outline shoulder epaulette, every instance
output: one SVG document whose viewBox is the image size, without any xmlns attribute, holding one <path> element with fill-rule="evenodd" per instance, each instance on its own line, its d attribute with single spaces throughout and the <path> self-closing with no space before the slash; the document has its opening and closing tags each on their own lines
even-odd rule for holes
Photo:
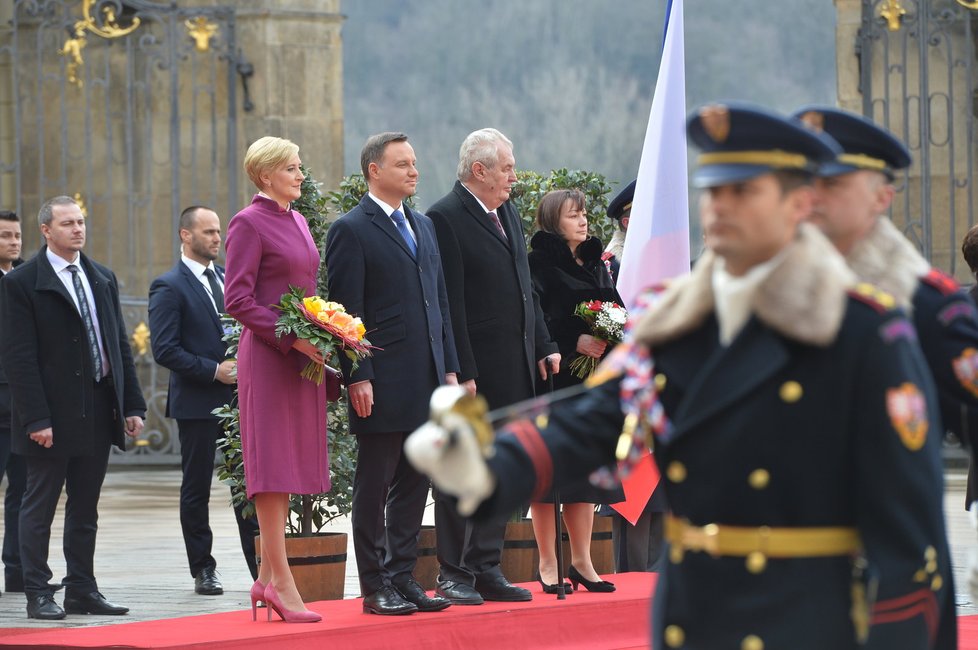
<svg viewBox="0 0 978 650">
<path fill-rule="evenodd" d="M 896 307 L 896 299 L 890 294 L 870 283 L 865 282 L 861 282 L 848 290 L 848 294 L 854 298 L 868 305 L 878 312 L 883 313 Z"/>
<path fill-rule="evenodd" d="M 955 279 L 936 268 L 932 267 L 927 274 L 921 277 L 921 281 L 936 289 L 944 295 L 949 295 L 959 290 L 960 286 Z"/>
</svg>

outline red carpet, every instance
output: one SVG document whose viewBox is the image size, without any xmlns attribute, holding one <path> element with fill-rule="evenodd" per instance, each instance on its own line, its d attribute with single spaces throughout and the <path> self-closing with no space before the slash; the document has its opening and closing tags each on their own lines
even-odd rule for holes
<svg viewBox="0 0 978 650">
<path fill-rule="evenodd" d="M 959 637 L 959 650 L 978 650 L 978 615 L 971 615 L 973 616 L 959 617 L 958 621 Z"/>
<path fill-rule="evenodd" d="M 91 648 L 95 647 L 244 649 L 291 648 L 395 648 L 399 650 L 467 648 L 551 648 L 563 650 L 648 648 L 651 595 L 656 575 L 639 573 L 608 576 L 618 587 L 612 594 L 588 593 L 583 589 L 561 601 L 542 592 L 538 583 L 523 584 L 534 593 L 534 600 L 526 603 L 489 603 L 475 607 L 454 606 L 441 612 L 389 617 L 362 614 L 360 599 L 315 602 L 309 607 L 325 616 L 319 624 L 284 624 L 273 613 L 274 623 L 252 622 L 250 610 L 227 613 L 96 627 L 35 630 L 0 630 L 0 646 L 28 648 Z"/>
</svg>

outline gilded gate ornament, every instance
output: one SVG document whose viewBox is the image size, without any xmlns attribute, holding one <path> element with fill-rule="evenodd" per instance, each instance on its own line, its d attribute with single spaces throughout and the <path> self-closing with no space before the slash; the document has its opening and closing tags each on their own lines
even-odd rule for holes
<svg viewBox="0 0 978 650">
<path fill-rule="evenodd" d="M 885 0 L 881 5 L 880 15 L 887 23 L 887 27 L 889 31 L 897 31 L 900 29 L 903 16 L 908 12 L 903 7 L 899 0 Z"/>
<path fill-rule="evenodd" d="M 137 355 L 142 356 L 146 355 L 150 348 L 150 339 L 151 335 L 150 330 L 144 321 L 141 321 L 134 329 L 131 336 L 132 346 Z"/>
<path fill-rule="evenodd" d="M 198 16 L 191 20 L 187 20 L 184 24 L 188 31 L 190 36 L 194 39 L 196 48 L 198 52 L 205 52 L 209 50 L 210 40 L 218 30 L 218 25 L 209 21 L 205 16 Z"/>
<path fill-rule="evenodd" d="M 81 193 L 76 192 L 72 197 L 78 206 L 83 216 L 87 218 L 88 214 L 86 205 Z"/>
<path fill-rule="evenodd" d="M 66 57 L 66 80 L 81 89 L 83 82 L 77 70 L 84 64 L 82 51 L 86 45 L 86 30 L 107 39 L 125 36 L 131 33 L 140 26 L 141 22 L 138 17 L 134 17 L 131 24 L 126 27 L 120 26 L 117 21 L 114 7 L 110 5 L 102 8 L 102 18 L 101 25 L 92 16 L 92 8 L 96 6 L 97 0 L 83 0 L 82 10 L 83 18 L 74 24 L 72 37 L 67 39 L 62 47 L 58 50 L 58 54 Z"/>
</svg>

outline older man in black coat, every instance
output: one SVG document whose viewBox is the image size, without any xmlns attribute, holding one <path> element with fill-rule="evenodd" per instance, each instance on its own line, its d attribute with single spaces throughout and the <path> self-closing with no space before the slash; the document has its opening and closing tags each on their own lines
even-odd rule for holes
<svg viewBox="0 0 978 650">
<path fill-rule="evenodd" d="M 361 153 L 361 165 L 369 190 L 358 206 L 330 226 L 325 251 L 330 299 L 342 303 L 350 313 L 362 317 L 371 343 L 379 348 L 353 370 L 344 356 L 344 371 L 349 389 L 351 432 L 358 437 L 358 454 L 353 493 L 353 538 L 365 612 L 388 615 L 440 610 L 451 605 L 445 598 L 430 597 L 412 576 L 417 557 L 417 546 L 429 481 L 413 469 L 401 453 L 405 436 L 427 419 L 427 402 L 433 390 L 443 382 L 457 383 L 458 366 L 443 275 L 433 226 L 426 216 L 407 207 L 403 201 L 414 194 L 418 177 L 413 149 L 403 133 L 383 133 L 369 137 Z"/>
<path fill-rule="evenodd" d="M 46 242 L 36 256 L 7 275 L 0 284 L 0 356 L 8 376 L 12 398 L 12 451 L 26 457 L 27 483 L 20 517 L 20 542 L 28 618 L 61 619 L 68 613 L 97 614 L 125 614 L 128 608 L 109 603 L 98 590 L 93 568 L 97 523 L 97 505 L 106 470 L 110 445 L 125 448 L 125 434 L 136 437 L 142 429 L 146 406 L 140 390 L 122 316 L 116 277 L 112 271 L 80 253 L 86 241 L 86 220 L 75 200 L 62 195 L 45 202 L 39 213 L 40 228 Z M 63 541 L 68 574 L 62 582 L 66 589 L 64 610 L 54 601 L 51 569 L 47 564 L 51 525 L 63 485 L 67 492 Z"/>
<path fill-rule="evenodd" d="M 443 262 L 461 371 L 459 379 L 471 392 L 484 395 L 492 409 L 533 397 L 536 372 L 546 379 L 549 370 L 559 368 L 560 356 L 549 334 L 531 283 L 525 242 L 520 219 L 508 199 L 516 177 L 512 142 L 496 129 L 486 128 L 471 133 L 461 145 L 457 181 L 451 192 L 431 206 L 428 213 L 435 226 Z M 435 511 L 438 555 L 441 574 L 439 593 L 459 604 L 480 605 L 484 600 L 517 601 L 531 600 L 530 591 L 511 585 L 501 573 L 500 564 L 505 522 L 469 522 L 458 515 L 453 504 L 436 493 Z"/>
</svg>

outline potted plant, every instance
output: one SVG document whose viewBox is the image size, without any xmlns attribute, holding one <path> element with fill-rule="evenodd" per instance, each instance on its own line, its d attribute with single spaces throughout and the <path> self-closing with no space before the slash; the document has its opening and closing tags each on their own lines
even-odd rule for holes
<svg viewBox="0 0 978 650">
<path fill-rule="evenodd" d="M 353 480 L 356 462 L 356 440 L 349 432 L 346 401 L 342 395 L 338 401 L 327 404 L 329 461 L 331 486 L 329 492 L 313 495 L 292 495 L 286 529 L 287 533 L 286 546 L 297 587 L 302 598 L 307 601 L 342 598 L 344 593 L 347 546 L 347 533 L 321 532 L 334 519 L 349 515 L 352 509 Z M 224 437 L 219 443 L 222 459 L 218 478 L 231 487 L 233 504 L 243 504 L 245 517 L 254 513 L 254 505 L 247 500 L 240 433 L 238 409 L 236 400 L 214 412 L 223 422 Z M 320 191 L 320 183 L 312 179 L 307 170 L 303 168 L 306 178 L 302 185 L 302 194 L 292 207 L 305 216 L 317 248 L 322 250 L 329 225 L 327 199 Z M 229 357 L 235 357 L 241 326 L 232 318 L 226 317 L 224 323 Z M 317 283 L 317 294 L 326 296 L 326 269 L 321 268 Z M 260 537 L 255 546 L 260 557 Z"/>
</svg>

